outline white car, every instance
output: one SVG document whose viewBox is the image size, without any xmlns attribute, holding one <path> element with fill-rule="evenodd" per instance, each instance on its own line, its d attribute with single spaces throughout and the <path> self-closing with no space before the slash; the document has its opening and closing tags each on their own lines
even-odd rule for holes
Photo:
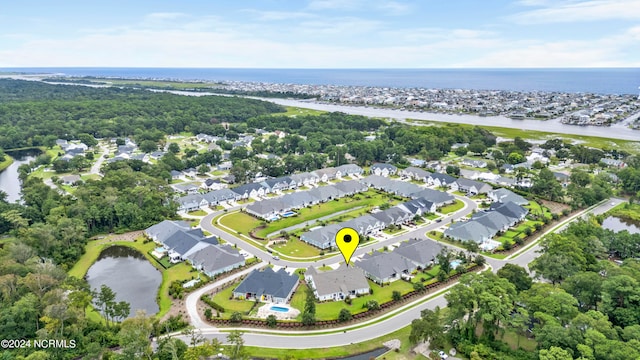
<svg viewBox="0 0 640 360">
<path fill-rule="evenodd" d="M 443 350 L 439 351 L 438 355 L 440 356 L 440 359 L 445 360 L 443 359 L 448 359 L 448 355 L 443 351 L 441 351 Z"/>
</svg>

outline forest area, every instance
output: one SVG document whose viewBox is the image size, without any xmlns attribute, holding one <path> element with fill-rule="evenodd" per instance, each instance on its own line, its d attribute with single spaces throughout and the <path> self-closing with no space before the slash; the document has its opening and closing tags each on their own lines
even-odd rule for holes
<svg viewBox="0 0 640 360">
<path fill-rule="evenodd" d="M 414 127 L 372 118 L 336 113 L 291 117 L 282 115 L 283 108 L 268 102 L 225 96 L 191 97 L 129 89 L 50 85 L 34 82 L 0 80 L 0 149 L 31 147 L 51 148 L 59 138 L 97 144 L 97 139 L 130 137 L 140 143 L 149 142 L 151 151 L 165 144 L 166 136 L 181 133 L 202 133 L 224 137 L 216 143 L 221 149 L 198 151 L 170 145 L 164 156 L 152 164 L 137 160 L 119 161 L 103 165 L 101 180 L 87 180 L 70 195 L 62 195 L 29 174 L 32 166 L 21 167 L 23 204 L 8 203 L 0 190 L 0 338 L 56 338 L 75 339 L 77 348 L 43 353 L 29 348 L 0 354 L 0 360 L 98 358 L 109 348 L 118 346 L 125 350 L 123 358 L 172 359 L 171 351 L 179 347 L 181 355 L 190 354 L 184 343 L 168 341 L 152 356 L 147 338 L 185 326 L 184 321 L 176 317 L 163 323 L 140 315 L 121 322 L 123 316 L 113 315 L 113 321 L 94 321 L 89 304 L 99 302 L 117 312 L 107 292 L 93 293 L 85 280 L 68 276 L 67 272 L 83 254 L 89 237 L 109 233 L 139 230 L 166 219 L 176 219 L 176 204 L 169 186 L 172 170 L 219 165 L 225 151 L 233 165 L 230 171 L 239 183 L 252 180 L 257 173 L 273 177 L 348 163 L 347 154 L 361 167 L 384 161 L 402 167 L 409 166 L 409 157 L 435 162 L 451 154 L 453 143 L 468 143 L 464 153 L 491 155 L 490 170 L 520 162 L 532 146 L 524 139 L 496 143 L 496 136 L 483 128 L 453 125 Z M 634 359 L 640 356 L 640 271 L 636 258 L 640 256 L 640 235 L 607 232 L 600 227 L 601 217 L 573 224 L 563 233 L 547 237 L 542 243 L 544 253 L 531 266 L 540 278 L 534 281 L 522 268 L 505 267 L 497 274 L 467 274 L 448 296 L 449 306 L 446 312 L 424 312 L 412 325 L 412 340 L 455 345 L 471 359 Z M 569 186 L 562 186 L 547 167 L 516 171 L 515 177 L 532 177 L 532 188 L 515 190 L 537 198 L 567 203 L 577 210 L 594 204 L 614 194 L 630 197 L 630 203 L 640 198 L 640 159 L 623 153 L 628 167 L 615 171 L 620 181 L 614 184 L 607 173 L 594 174 L 582 169 L 571 174 Z M 611 152 L 550 140 L 540 146 L 555 153 L 557 159 L 575 159 L 597 170 L 600 158 Z M 536 348 L 530 351 L 509 349 L 501 340 L 506 330 L 535 340 Z M 256 136 L 250 147 L 233 147 L 233 142 L 243 134 L 256 134 L 257 129 L 286 132 L 285 137 L 269 136 L 263 141 Z M 32 167 L 48 164 L 52 160 L 41 154 Z M 611 254 L 625 261 L 620 267 L 607 259 Z M 259 154 L 275 154 L 281 159 L 259 158 Z M 460 170 L 452 165 L 446 170 L 458 175 Z M 211 352 L 211 346 L 196 351 Z M 375 139 L 364 139 L 369 134 L 375 134 Z"/>
</svg>

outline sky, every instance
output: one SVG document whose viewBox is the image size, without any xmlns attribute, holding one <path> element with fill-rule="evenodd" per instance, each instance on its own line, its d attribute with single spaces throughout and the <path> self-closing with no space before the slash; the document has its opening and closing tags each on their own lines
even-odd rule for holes
<svg viewBox="0 0 640 360">
<path fill-rule="evenodd" d="M 0 67 L 194 67 L 217 68 L 503 68 L 594 67 L 640 67 L 640 0 L 406 0 L 191 0 L 187 1 L 167 0 L 62 0 L 31 0 L 5 1 L 0 12 Z"/>
</svg>

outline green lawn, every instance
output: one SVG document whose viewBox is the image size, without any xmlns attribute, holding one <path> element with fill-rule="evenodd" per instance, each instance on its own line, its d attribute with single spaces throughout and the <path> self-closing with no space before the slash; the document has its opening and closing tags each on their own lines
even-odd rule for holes
<svg viewBox="0 0 640 360">
<path fill-rule="evenodd" d="M 272 115 L 276 115 L 297 116 L 299 115 L 301 116 L 314 115 L 320 115 L 324 113 L 326 113 L 326 111 L 317 110 L 301 108 L 296 107 L 286 106 L 286 112 L 284 113 L 277 113 Z"/>
<path fill-rule="evenodd" d="M 376 300 L 380 304 L 388 302 L 392 300 L 392 295 L 393 291 L 399 291 L 403 294 L 413 291 L 413 285 L 402 280 L 398 280 L 388 285 L 382 287 L 369 280 L 368 281 L 370 286 L 373 291 L 373 295 L 368 295 L 352 299 L 352 304 L 349 305 L 343 301 L 333 301 L 316 303 L 316 318 L 318 321 L 336 319 L 341 309 L 346 308 L 353 314 L 361 313 L 367 310 L 362 306 L 370 300 Z M 304 309 L 305 295 L 304 287 L 302 286 L 296 290 L 291 302 L 291 306 L 302 311 Z M 301 320 L 301 314 L 298 319 Z"/>
<path fill-rule="evenodd" d="M 196 216 L 206 216 L 207 214 L 208 213 L 203 210 L 198 210 L 194 211 L 188 212 L 189 215 Z"/>
<path fill-rule="evenodd" d="M 5 154 L 4 159 L 3 161 L 0 161 L 0 171 L 4 170 L 5 169 L 10 166 L 13 162 L 14 161 L 13 158 Z"/>
<path fill-rule="evenodd" d="M 231 299 L 233 291 L 239 284 L 241 282 L 237 282 L 218 293 L 213 297 L 213 301 L 223 307 L 226 311 L 220 316 L 223 318 L 229 318 L 233 312 L 240 312 L 244 315 L 251 309 L 254 304 L 253 301 Z"/>
<path fill-rule="evenodd" d="M 242 212 L 236 212 L 232 213 L 223 215 L 219 218 L 219 222 L 223 225 L 228 227 L 243 234 L 249 234 L 252 230 L 260 225 L 262 221 L 246 213 Z M 216 225 L 215 220 L 214 218 L 214 225 Z"/>
<path fill-rule="evenodd" d="M 267 226 L 257 232 L 257 236 L 265 237 L 269 234 L 303 222 L 320 218 L 337 212 L 351 209 L 357 207 L 363 207 L 378 206 L 382 204 L 390 202 L 389 195 L 385 193 L 369 190 L 369 191 L 354 195 L 353 197 L 347 197 L 336 200 L 332 200 L 324 203 L 301 209 L 297 211 L 298 215 L 296 216 L 281 219 L 267 224 Z"/>
<path fill-rule="evenodd" d="M 302 258 L 318 256 L 321 250 L 298 239 L 292 237 L 285 244 L 277 245 L 272 246 L 273 249 L 279 252 L 284 255 L 295 257 L 302 257 Z"/>
<path fill-rule="evenodd" d="M 545 207 L 532 200 L 530 200 L 528 205 L 525 206 L 525 208 L 529 208 L 530 214 L 535 215 L 545 214 L 544 215 L 545 217 L 551 219 L 552 215 L 548 208 Z"/>
<path fill-rule="evenodd" d="M 463 201 L 456 199 L 454 203 L 449 205 L 444 206 L 438 210 L 440 213 L 445 214 L 451 213 L 459 210 L 463 208 L 465 204 L 464 203 Z"/>
<path fill-rule="evenodd" d="M 162 272 L 162 281 L 159 291 L 159 311 L 154 317 L 161 318 L 169 311 L 172 301 L 168 293 L 169 287 L 172 282 L 176 280 L 189 280 L 199 275 L 195 272 L 192 272 L 192 267 L 184 262 L 175 265 L 168 269 L 165 269 L 148 253 L 158 245 L 152 242 L 143 243 L 143 238 L 139 238 L 135 242 L 123 241 L 109 242 L 107 238 L 91 241 L 85 246 L 85 253 L 67 274 L 81 279 L 85 275 L 89 268 L 97 259 L 102 250 L 108 246 L 115 245 L 127 246 L 136 249 L 147 258 L 148 261 Z M 203 274 L 201 277 L 205 278 Z"/>
</svg>

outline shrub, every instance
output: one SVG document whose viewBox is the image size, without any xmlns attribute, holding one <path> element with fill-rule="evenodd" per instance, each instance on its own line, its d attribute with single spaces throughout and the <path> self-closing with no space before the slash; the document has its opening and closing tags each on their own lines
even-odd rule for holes
<svg viewBox="0 0 640 360">
<path fill-rule="evenodd" d="M 276 319 L 275 315 L 271 314 L 272 315 L 267 316 L 266 321 L 267 326 L 271 328 L 272 328 L 276 327 L 277 323 L 277 319 Z"/>
<path fill-rule="evenodd" d="M 214 302 L 209 296 L 205 295 L 204 294 L 201 298 L 202 301 L 220 313 L 224 313 L 225 311 L 224 307 Z"/>
<path fill-rule="evenodd" d="M 206 308 L 204 312 L 205 317 L 208 321 L 209 320 L 212 318 L 212 312 L 211 308 Z"/>
<path fill-rule="evenodd" d="M 402 296 L 400 292 L 398 291 L 393 291 L 392 293 L 392 297 L 393 301 L 398 301 L 402 299 Z"/>
<path fill-rule="evenodd" d="M 340 322 L 344 322 L 348 321 L 352 319 L 352 315 L 350 311 L 348 309 L 344 308 L 342 308 L 339 313 L 338 319 Z"/>
<path fill-rule="evenodd" d="M 236 311 L 237 312 L 232 313 L 230 317 L 231 322 L 237 323 L 242 321 L 242 315 L 241 313 Z"/>
</svg>

